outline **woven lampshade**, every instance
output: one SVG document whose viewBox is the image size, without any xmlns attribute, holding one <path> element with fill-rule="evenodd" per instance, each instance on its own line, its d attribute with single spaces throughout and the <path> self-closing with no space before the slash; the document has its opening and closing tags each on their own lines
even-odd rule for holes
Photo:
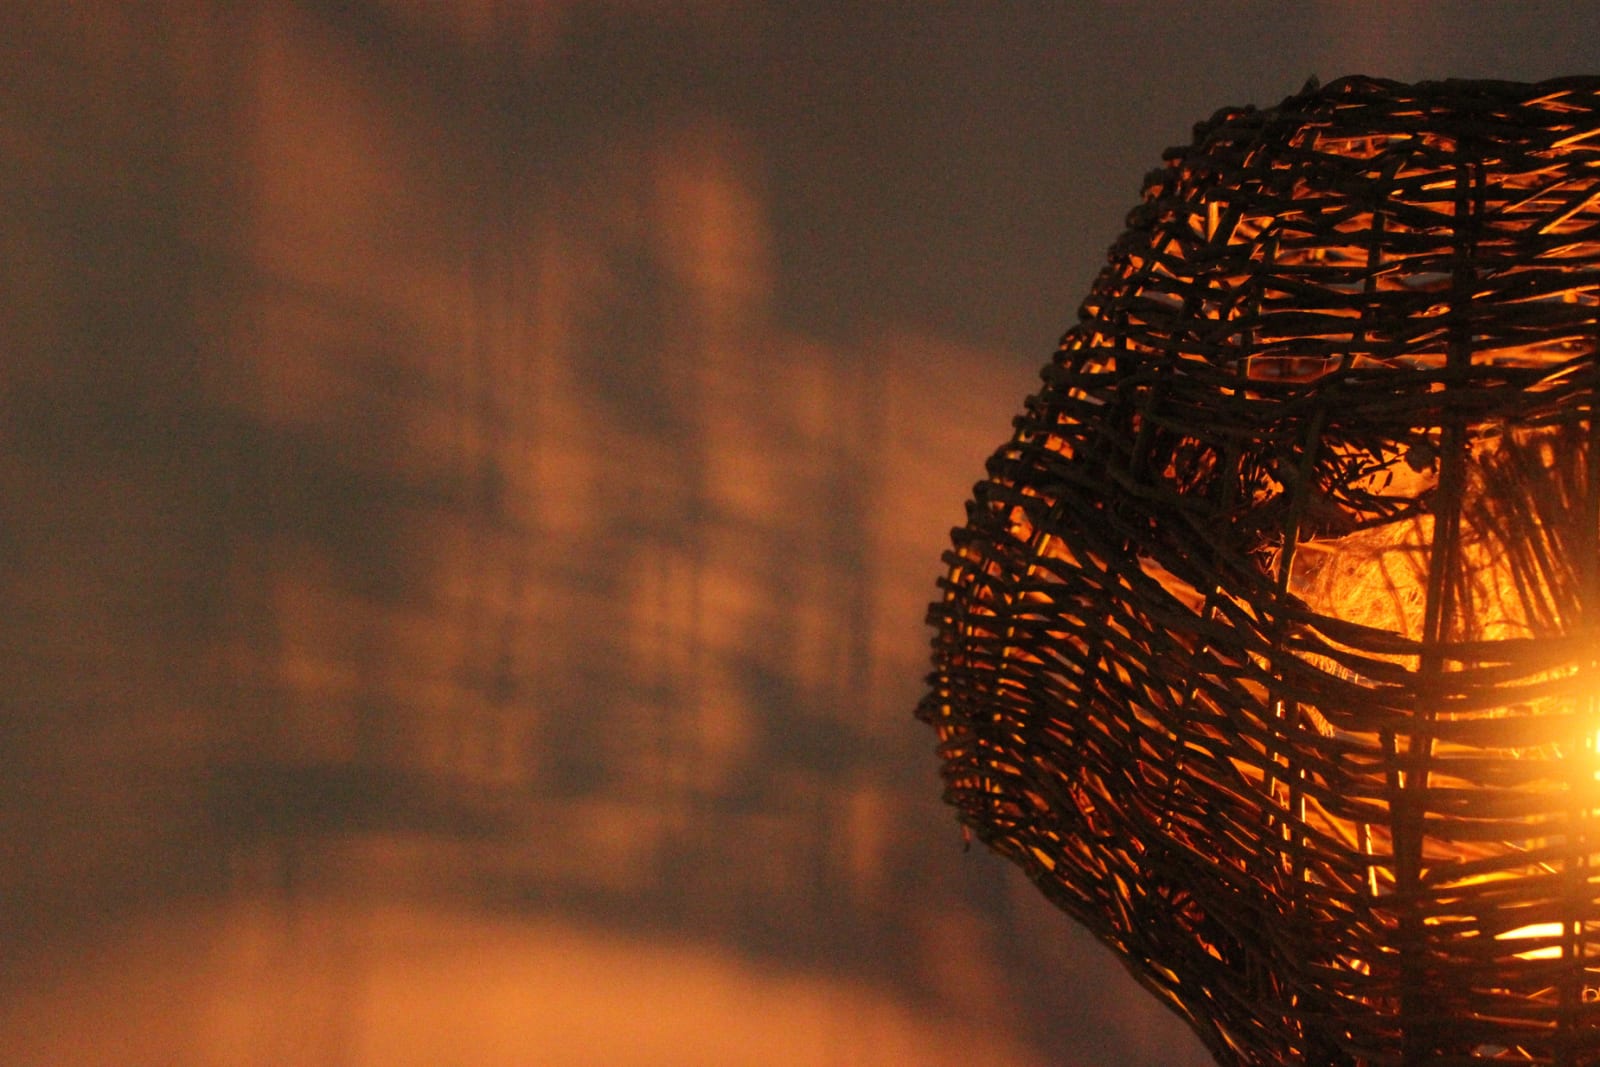
<svg viewBox="0 0 1600 1067">
<path fill-rule="evenodd" d="M 1006 444 L 991 458 L 946 560 L 930 690 L 918 713 L 938 730 L 946 796 L 980 839 L 1021 865 L 1053 902 L 1088 926 L 1191 1023 L 1221 1063 L 1399 1064 L 1600 1063 L 1600 380 L 1600 77 L 1525 84 L 1455 81 L 1413 86 L 1355 77 L 1304 91 L 1271 109 L 1227 109 L 1197 127 L 1193 144 L 1169 151 Z"/>
</svg>

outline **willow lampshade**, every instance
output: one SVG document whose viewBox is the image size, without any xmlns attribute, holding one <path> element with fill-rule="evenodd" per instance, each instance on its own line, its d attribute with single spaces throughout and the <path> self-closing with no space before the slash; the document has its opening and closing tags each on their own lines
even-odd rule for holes
<svg viewBox="0 0 1600 1067">
<path fill-rule="evenodd" d="M 1274 108 L 1222 110 L 1165 159 L 1007 442 L 990 460 L 945 562 L 930 690 L 918 713 L 938 730 L 946 796 L 980 838 L 1023 866 L 1047 896 L 1119 952 L 1138 978 L 1186 1017 L 1221 1063 L 1346 1064 L 1600 1063 L 1600 423 L 1596 419 L 1600 317 L 1600 79 L 1403 84 L 1353 77 L 1305 91 Z"/>
</svg>

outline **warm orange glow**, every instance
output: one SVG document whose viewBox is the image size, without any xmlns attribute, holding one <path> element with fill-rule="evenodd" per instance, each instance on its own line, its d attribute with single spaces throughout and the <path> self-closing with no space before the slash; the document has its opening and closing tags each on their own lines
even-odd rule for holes
<svg viewBox="0 0 1600 1067">
<path fill-rule="evenodd" d="M 1565 924 L 1557 922 L 1544 922 L 1525 926 L 1496 935 L 1496 940 L 1510 941 L 1559 938 L 1565 933 Z M 1516 953 L 1517 958 L 1529 960 L 1550 959 L 1561 958 L 1565 951 L 1563 945 L 1555 944 Z"/>
<path fill-rule="evenodd" d="M 30 975 L 38 984 L 0 999 L 0 1026 L 10 1063 L 92 1067 L 112 1056 L 121 1067 L 168 1067 L 172 1064 L 339 1064 L 345 1067 L 525 1067 L 610 1067 L 830 1067 L 843 1061 L 868 1067 L 957 1067 L 972 1063 L 972 1048 L 983 1046 L 985 1062 L 1008 1067 L 1041 1067 L 1047 1060 L 983 1029 L 981 1022 L 956 1020 L 858 981 L 757 960 L 679 939 L 632 936 L 574 923 L 414 906 L 366 906 L 321 900 L 287 908 L 261 902 L 175 914 L 119 930 L 57 972 Z M 950 995 L 991 999 L 986 978 L 953 962 L 981 949 L 982 931 L 945 916 L 945 929 L 928 935 L 948 950 Z"/>
</svg>

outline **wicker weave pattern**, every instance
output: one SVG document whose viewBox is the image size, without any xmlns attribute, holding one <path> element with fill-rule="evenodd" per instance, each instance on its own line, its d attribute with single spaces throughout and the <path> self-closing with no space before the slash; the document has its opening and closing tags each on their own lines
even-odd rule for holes
<svg viewBox="0 0 1600 1067">
<path fill-rule="evenodd" d="M 1600 283 L 1600 81 L 1396 84 L 1355 77 L 1303 92 L 1273 109 L 1220 111 L 1157 171 L 1010 439 L 991 459 L 946 561 L 930 691 L 918 714 L 938 729 L 947 798 L 982 839 L 1023 866 L 1048 896 L 1122 954 L 1136 975 L 1189 1019 L 1222 1063 L 1600 1063 L 1600 536 L 1596 341 Z"/>
</svg>

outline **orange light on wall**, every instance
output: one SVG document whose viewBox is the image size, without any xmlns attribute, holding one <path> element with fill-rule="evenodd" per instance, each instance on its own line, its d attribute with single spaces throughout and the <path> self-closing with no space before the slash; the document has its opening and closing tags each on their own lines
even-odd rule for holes
<svg viewBox="0 0 1600 1067">
<path fill-rule="evenodd" d="M 1243 1064 L 1600 1063 L 1600 419 L 1600 77 L 1525 84 L 1455 81 L 1414 86 L 1356 77 L 1305 90 L 1274 108 L 1222 110 L 1166 156 L 1008 442 L 991 459 L 946 561 L 930 691 L 918 713 L 938 730 L 947 798 L 982 839 L 1020 864 L 1055 903 L 1088 926 L 1193 1026 L 1221 1062 Z"/>
</svg>

